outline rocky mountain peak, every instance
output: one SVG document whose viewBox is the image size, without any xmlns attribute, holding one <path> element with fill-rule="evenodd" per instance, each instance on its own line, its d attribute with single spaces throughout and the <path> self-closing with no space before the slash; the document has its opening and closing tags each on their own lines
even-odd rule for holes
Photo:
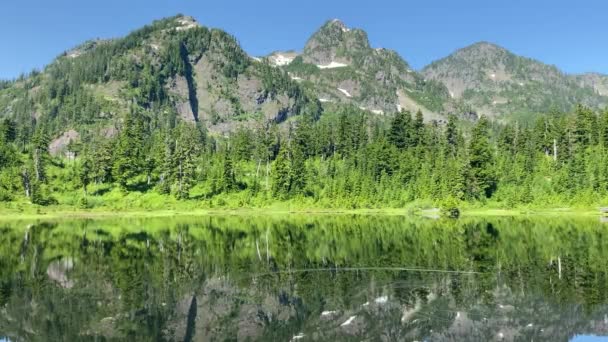
<svg viewBox="0 0 608 342">
<path fill-rule="evenodd" d="M 348 28 L 341 20 L 334 19 L 327 22 L 318 30 L 314 33 L 305 45 L 303 56 L 305 62 L 320 65 L 327 65 L 336 62 L 347 63 L 351 61 L 353 53 L 369 50 L 370 48 L 368 37 L 365 31 L 358 29 L 354 29 Z"/>
<path fill-rule="evenodd" d="M 346 25 L 344 22 L 339 19 L 332 19 L 325 24 L 328 25 L 332 27 L 336 27 L 340 29 L 344 32 L 348 32 L 350 30 Z"/>
<path fill-rule="evenodd" d="M 176 16 L 175 20 L 178 25 L 176 28 L 178 31 L 183 30 L 187 30 L 192 28 L 199 27 L 201 26 L 196 19 L 190 16 L 179 15 L 177 16 Z"/>
<path fill-rule="evenodd" d="M 482 42 L 478 42 L 458 50 L 452 55 L 455 58 L 460 58 L 471 62 L 475 62 L 482 61 L 490 64 L 494 64 L 503 59 L 508 57 L 512 55 L 508 50 L 498 45 L 483 41 Z"/>
<path fill-rule="evenodd" d="M 508 115 L 515 113 L 533 114 L 545 111 L 549 108 L 556 108 L 563 111 L 570 111 L 578 102 L 593 107 L 602 107 L 608 99 L 602 97 L 604 90 L 601 79 L 585 76 L 574 78 L 564 73 L 555 67 L 527 57 L 519 56 L 498 45 L 486 42 L 479 42 L 458 50 L 446 57 L 432 63 L 421 71 L 425 78 L 443 83 L 448 89 L 452 97 L 463 100 L 482 114 L 493 116 Z"/>
</svg>

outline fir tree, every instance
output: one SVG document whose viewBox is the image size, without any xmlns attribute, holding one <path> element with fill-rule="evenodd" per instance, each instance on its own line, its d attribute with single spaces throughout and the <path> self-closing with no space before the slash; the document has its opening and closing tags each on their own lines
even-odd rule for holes
<svg viewBox="0 0 608 342">
<path fill-rule="evenodd" d="M 285 198 L 288 196 L 290 188 L 291 171 L 290 167 L 289 154 L 288 150 L 285 146 L 281 146 L 279 153 L 277 157 L 272 166 L 272 193 L 274 197 L 281 198 Z"/>
<path fill-rule="evenodd" d="M 471 182 L 471 195 L 475 197 L 490 197 L 495 189 L 496 182 L 493 169 L 494 157 L 489 138 L 489 122 L 485 116 L 482 116 L 473 129 L 469 149 L 469 158 Z"/>
</svg>

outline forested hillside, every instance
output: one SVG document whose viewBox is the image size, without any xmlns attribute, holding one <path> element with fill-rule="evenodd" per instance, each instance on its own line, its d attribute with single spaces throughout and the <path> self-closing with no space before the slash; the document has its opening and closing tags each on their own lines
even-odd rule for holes
<svg viewBox="0 0 608 342">
<path fill-rule="evenodd" d="M 312 80 L 331 83 L 350 73 L 358 73 L 360 101 L 375 91 L 386 90 L 398 98 L 398 87 L 412 85 L 411 99 L 438 109 L 448 102 L 426 102 L 413 94 L 443 94 L 447 88 L 426 82 L 393 52 L 371 49 L 363 31 L 347 29 L 341 22 L 328 22 L 309 42 L 303 54 L 282 66 L 248 57 L 233 37 L 222 31 L 199 26 L 193 19 L 182 15 L 155 22 L 121 39 L 90 41 L 60 56 L 44 69 L 0 84 L 0 200 L 13 209 L 29 205 L 60 205 L 85 208 L 264 207 L 283 204 L 304 207 L 369 208 L 417 206 L 490 205 L 495 207 L 593 205 L 608 199 L 608 112 L 592 107 L 578 106 L 561 112 L 548 105 L 545 109 L 549 114 L 532 116 L 506 124 L 483 117 L 449 114 L 434 119 L 422 110 L 409 111 L 394 104 L 396 114 L 368 109 L 355 102 L 320 103 L 324 88 L 317 88 Z M 579 78 L 586 92 L 593 83 L 600 92 L 601 76 Z M 313 79 L 303 82 L 294 75 L 305 69 Z M 324 45 L 327 39 L 340 43 L 337 50 Z M 344 96 L 356 94 L 353 89 L 336 88 Z M 276 54 L 275 63 L 286 57 Z"/>
<path fill-rule="evenodd" d="M 319 119 L 307 115 L 283 132 L 277 124 L 236 130 L 227 137 L 210 136 L 202 127 L 181 121 L 171 130 L 152 128 L 142 114 L 135 110 L 127 115 L 117 135 L 97 144 L 70 143 L 65 155 L 51 156 L 47 148 L 48 137 L 36 130 L 31 141 L 20 142 L 15 122 L 5 119 L 2 123 L 1 147 L 0 194 L 3 201 L 30 202 L 43 205 L 56 203 L 83 207 L 112 206 L 160 208 L 187 199 L 192 206 L 208 207 L 266 206 L 283 201 L 302 206 L 360 208 L 401 207 L 413 203 L 451 205 L 462 201 L 508 207 L 520 204 L 543 206 L 595 204 L 606 198 L 608 187 L 608 113 L 599 114 L 580 106 L 573 115 L 544 116 L 530 126 L 510 125 L 504 126 L 494 125 L 483 116 L 470 130 L 451 116 L 447 125 L 425 124 L 421 114 L 400 113 L 388 122 L 352 107 L 335 114 L 326 113 Z"/>
</svg>

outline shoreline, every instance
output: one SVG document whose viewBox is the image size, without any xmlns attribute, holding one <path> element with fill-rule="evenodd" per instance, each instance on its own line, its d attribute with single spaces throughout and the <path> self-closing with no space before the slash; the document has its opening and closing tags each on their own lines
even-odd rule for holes
<svg viewBox="0 0 608 342">
<path fill-rule="evenodd" d="M 433 219 L 440 219 L 440 211 L 436 208 L 427 209 L 411 208 L 354 209 L 323 208 L 237 208 L 185 209 L 127 209 L 115 210 L 103 208 L 93 210 L 51 207 L 32 207 L 22 211 L 16 209 L 0 208 L 0 222 L 5 221 L 47 219 L 98 219 L 121 218 L 152 218 L 175 217 L 234 216 L 242 215 L 247 216 L 300 215 L 377 215 L 408 216 Z M 597 208 L 542 208 L 534 209 L 522 208 L 506 209 L 484 208 L 461 209 L 461 217 L 496 217 L 547 216 L 602 216 Z"/>
</svg>

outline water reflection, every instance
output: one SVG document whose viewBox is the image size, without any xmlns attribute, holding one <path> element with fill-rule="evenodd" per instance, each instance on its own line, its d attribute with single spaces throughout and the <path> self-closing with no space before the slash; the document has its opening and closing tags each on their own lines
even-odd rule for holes
<svg viewBox="0 0 608 342">
<path fill-rule="evenodd" d="M 251 340 L 276 341 L 406 340 L 433 341 L 491 340 L 561 341 L 608 334 L 607 231 L 596 219 L 562 220 L 506 219 L 442 221 L 369 216 L 337 217 L 322 216 L 282 218 L 260 217 L 217 217 L 169 220 L 165 219 L 20 223 L 0 224 L 0 334 L 13 341 L 84 340 L 163 340 L 196 341 Z"/>
</svg>

